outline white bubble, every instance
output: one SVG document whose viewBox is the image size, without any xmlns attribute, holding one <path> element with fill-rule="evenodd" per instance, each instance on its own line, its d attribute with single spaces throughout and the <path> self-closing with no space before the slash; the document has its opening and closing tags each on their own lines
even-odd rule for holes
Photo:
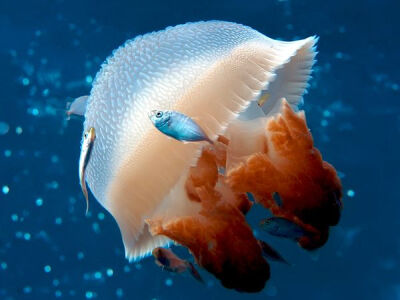
<svg viewBox="0 0 400 300">
<path fill-rule="evenodd" d="M 29 85 L 30 81 L 29 78 L 23 78 L 22 80 L 22 84 L 25 86 Z"/>
<path fill-rule="evenodd" d="M 123 290 L 121 288 L 117 288 L 116 292 L 116 296 L 120 298 L 123 296 Z"/>
<path fill-rule="evenodd" d="M 4 194 L 8 194 L 10 190 L 10 188 L 6 185 L 5 184 L 2 188 L 3 195 Z"/>
<path fill-rule="evenodd" d="M 35 202 L 38 207 L 39 205 L 39 207 L 43 205 L 43 199 L 41 198 L 37 198 Z"/>
<path fill-rule="evenodd" d="M 350 188 L 347 192 L 347 196 L 350 197 L 354 197 L 355 195 L 355 191 L 351 189 Z"/>
<path fill-rule="evenodd" d="M 88 75 L 87 75 L 85 79 L 87 84 L 91 84 L 93 80 L 92 76 Z"/>
<path fill-rule="evenodd" d="M 173 284 L 173 280 L 171 278 L 167 278 L 165 281 L 166 286 L 172 286 Z"/>
<path fill-rule="evenodd" d="M 6 150 L 4 150 L 4 156 L 6 157 L 10 157 L 12 155 L 12 151 L 8 149 Z"/>
<path fill-rule="evenodd" d="M 0 122 L 0 135 L 4 135 L 8 133 L 9 129 L 10 128 L 8 124 L 4 122 Z"/>
<path fill-rule="evenodd" d="M 328 110 L 324 110 L 323 112 L 323 116 L 327 118 L 331 116 L 331 112 Z"/>
<path fill-rule="evenodd" d="M 88 299 L 92 299 L 94 295 L 92 291 L 87 291 L 85 294 L 86 298 Z"/>
<path fill-rule="evenodd" d="M 31 110 L 31 114 L 34 116 L 38 116 L 39 114 L 39 110 L 36 108 L 32 108 Z"/>
</svg>

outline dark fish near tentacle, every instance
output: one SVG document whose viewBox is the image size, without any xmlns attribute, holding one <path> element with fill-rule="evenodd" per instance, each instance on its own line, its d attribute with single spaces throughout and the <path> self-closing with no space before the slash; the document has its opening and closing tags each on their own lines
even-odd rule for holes
<svg viewBox="0 0 400 300">
<path fill-rule="evenodd" d="M 279 217 L 272 217 L 264 220 L 260 222 L 260 227 L 265 231 L 273 236 L 282 237 L 290 239 L 297 240 L 305 236 L 309 236 L 313 234 L 305 230 L 297 224 L 285 218 Z"/>
<path fill-rule="evenodd" d="M 264 256 L 268 259 L 279 262 L 284 263 L 288 265 L 292 265 L 284 259 L 278 252 L 265 242 L 261 240 L 258 240 L 258 242 L 262 250 Z"/>
<path fill-rule="evenodd" d="M 155 262 L 157 265 L 170 272 L 177 273 L 182 273 L 188 270 L 194 278 L 200 282 L 205 283 L 196 269 L 193 264 L 188 261 L 181 259 L 170 250 L 165 248 L 157 247 L 151 252 L 155 258 Z"/>
</svg>

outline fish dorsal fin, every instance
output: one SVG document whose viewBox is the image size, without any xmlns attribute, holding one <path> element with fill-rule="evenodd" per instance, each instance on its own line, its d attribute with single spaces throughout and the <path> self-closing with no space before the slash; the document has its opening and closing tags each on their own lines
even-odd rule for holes
<svg viewBox="0 0 400 300">
<path fill-rule="evenodd" d="M 87 101 L 89 97 L 88 95 L 84 95 L 86 96 L 81 96 L 77 98 L 71 103 L 67 103 L 67 110 L 66 114 L 69 116 L 73 115 L 84 116 L 85 112 L 86 112 L 87 102 Z"/>
</svg>

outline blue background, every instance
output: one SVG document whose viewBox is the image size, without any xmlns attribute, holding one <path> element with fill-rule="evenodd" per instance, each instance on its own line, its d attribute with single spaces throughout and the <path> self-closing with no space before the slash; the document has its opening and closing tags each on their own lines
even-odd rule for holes
<svg viewBox="0 0 400 300">
<path fill-rule="evenodd" d="M 399 50 L 400 42 L 399 1 L 346 1 L 295 0 L 229 1 L 16 1 L 0 0 L 0 298 L 2 299 L 182 299 L 400 299 L 400 200 L 399 186 L 400 122 L 400 61 Z M 305 253 L 292 243 L 263 236 L 292 263 L 292 267 L 271 263 L 272 276 L 264 291 L 256 295 L 242 294 L 222 288 L 213 277 L 202 272 L 207 284 L 203 286 L 187 275 L 175 275 L 160 271 L 150 257 L 138 263 L 130 264 L 125 260 L 119 231 L 113 219 L 97 202 L 91 201 L 90 216 L 84 217 L 85 206 L 78 182 L 78 161 L 82 123 L 77 118 L 67 122 L 63 114 L 65 103 L 75 97 L 89 93 L 92 79 L 107 56 L 126 40 L 140 34 L 187 22 L 212 19 L 226 20 L 246 24 L 271 37 L 291 40 L 316 34 L 320 36 L 318 61 L 304 107 L 317 146 L 327 160 L 337 168 L 344 184 L 344 210 L 340 224 L 332 230 L 328 243 L 314 254 Z"/>
</svg>

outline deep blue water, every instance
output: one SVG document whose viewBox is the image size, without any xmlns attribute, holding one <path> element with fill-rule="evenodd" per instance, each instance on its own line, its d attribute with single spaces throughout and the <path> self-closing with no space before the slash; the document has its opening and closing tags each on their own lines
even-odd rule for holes
<svg viewBox="0 0 400 300">
<path fill-rule="evenodd" d="M 400 174 L 400 71 L 400 42 L 399 1 L 346 1 L 295 0 L 229 1 L 16 1 L 0 0 L 0 284 L 0 299 L 193 299 L 400 299 Z M 226 20 L 246 24 L 271 37 L 290 40 L 315 34 L 320 35 L 318 61 L 304 107 L 315 142 L 327 161 L 333 164 L 341 174 L 344 190 L 344 209 L 340 224 L 332 230 L 328 243 L 312 255 L 285 241 L 271 239 L 272 244 L 292 263 L 291 267 L 271 263 L 272 275 L 264 291 L 256 295 L 242 294 L 223 288 L 212 276 L 202 272 L 208 284 L 203 286 L 188 276 L 180 276 L 161 271 L 150 257 L 132 265 L 125 261 L 120 233 L 114 220 L 98 203 L 91 201 L 90 214 L 86 217 L 83 197 L 78 182 L 78 164 L 81 130 L 81 120 L 66 121 L 63 114 L 66 101 L 89 92 L 92 79 L 107 56 L 126 40 L 140 34 L 187 22 L 211 19 Z"/>
</svg>

